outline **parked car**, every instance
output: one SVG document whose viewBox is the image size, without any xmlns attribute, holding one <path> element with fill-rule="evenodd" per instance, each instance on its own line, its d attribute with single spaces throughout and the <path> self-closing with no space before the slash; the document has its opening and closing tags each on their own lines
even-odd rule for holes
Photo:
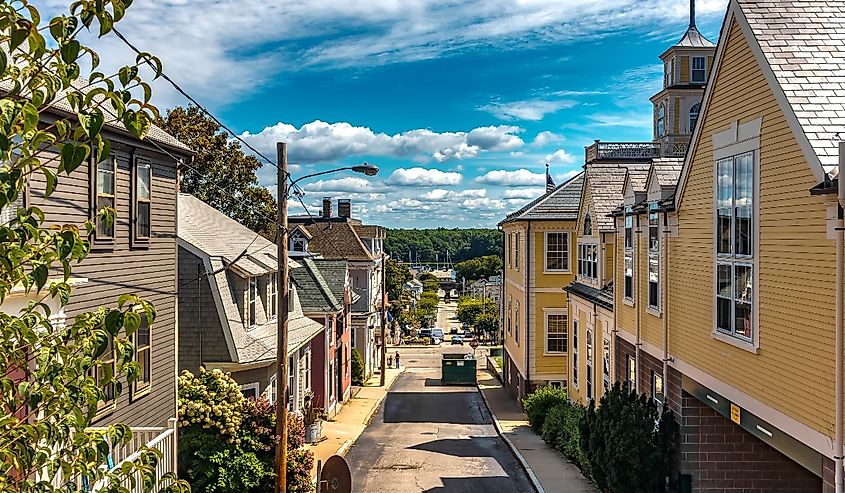
<svg viewBox="0 0 845 493">
<path fill-rule="evenodd" d="M 464 344 L 463 339 L 463 337 L 459 335 L 453 335 L 451 340 L 451 344 L 454 345 L 462 345 Z"/>
<path fill-rule="evenodd" d="M 427 328 L 423 328 L 418 331 L 417 336 L 421 338 L 423 337 L 427 337 L 431 338 L 432 336 L 432 329 Z"/>
<path fill-rule="evenodd" d="M 444 330 L 440 328 L 434 328 L 432 329 L 431 330 L 431 336 L 433 340 L 432 342 L 435 344 L 439 344 L 443 342 L 444 338 Z"/>
<path fill-rule="evenodd" d="M 450 334 L 458 334 L 458 328 L 456 327 L 452 327 L 450 330 Z"/>
</svg>

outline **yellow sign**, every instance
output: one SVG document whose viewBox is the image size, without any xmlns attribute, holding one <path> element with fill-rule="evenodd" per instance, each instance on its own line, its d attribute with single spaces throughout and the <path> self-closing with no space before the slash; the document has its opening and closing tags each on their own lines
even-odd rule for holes
<svg viewBox="0 0 845 493">
<path fill-rule="evenodd" d="M 740 424 L 741 418 L 741 408 L 732 402 L 730 406 L 731 416 L 731 421 L 732 421 L 737 424 Z"/>
</svg>

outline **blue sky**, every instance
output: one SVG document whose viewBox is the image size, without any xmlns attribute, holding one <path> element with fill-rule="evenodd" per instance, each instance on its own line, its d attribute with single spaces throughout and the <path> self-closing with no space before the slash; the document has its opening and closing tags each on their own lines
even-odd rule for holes
<svg viewBox="0 0 845 493">
<path fill-rule="evenodd" d="M 651 112 L 648 97 L 659 89 L 662 67 L 657 56 L 682 36 L 688 23 L 688 2 L 681 0 L 368 0 L 361 2 L 314 0 L 271 2 L 263 0 L 147 0 L 133 4 L 119 28 L 137 46 L 162 58 L 166 72 L 263 152 L 273 156 L 277 139 L 288 141 L 290 158 L 298 175 L 367 160 L 382 168 L 377 178 L 340 174 L 305 184 L 306 202 L 314 211 L 323 196 L 352 198 L 355 214 L 367 221 L 395 227 L 489 227 L 542 192 L 544 165 L 548 160 L 557 183 L 581 168 L 585 146 L 595 140 L 651 140 Z M 727 0 L 698 0 L 698 28 L 715 43 Z M 114 38 L 89 41 L 116 66 L 130 55 Z M 163 109 L 186 101 L 163 84 L 155 85 L 156 103 Z M 273 187 L 276 173 L 269 167 L 259 173 L 263 185 Z M 45 0 L 55 7 L 67 1 Z"/>
</svg>

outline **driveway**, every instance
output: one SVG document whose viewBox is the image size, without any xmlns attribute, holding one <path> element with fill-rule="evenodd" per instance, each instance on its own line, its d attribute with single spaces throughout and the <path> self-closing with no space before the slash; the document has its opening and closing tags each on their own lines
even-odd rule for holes
<svg viewBox="0 0 845 493">
<path fill-rule="evenodd" d="M 440 385 L 440 355 L 444 352 L 460 352 L 459 348 L 446 346 L 442 348 L 404 348 L 400 350 L 402 363 L 407 369 L 399 378 L 371 423 L 346 456 L 352 470 L 354 492 L 480 492 L 489 491 L 497 493 L 518 492 L 532 492 L 533 488 L 516 460 L 494 429 L 490 416 L 476 387 L 445 387 Z"/>
</svg>

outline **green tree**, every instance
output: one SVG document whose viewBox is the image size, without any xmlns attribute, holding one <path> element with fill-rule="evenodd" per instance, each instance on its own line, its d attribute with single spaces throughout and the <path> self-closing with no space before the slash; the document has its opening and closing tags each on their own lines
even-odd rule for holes
<svg viewBox="0 0 845 493">
<path fill-rule="evenodd" d="M 502 257 L 503 251 L 501 232 L 495 229 L 452 229 L 438 228 L 436 229 L 388 229 L 385 241 L 385 250 L 395 259 L 409 260 L 409 251 L 415 262 L 418 258 L 422 262 L 434 262 L 437 257 L 442 263 L 448 250 L 452 262 L 459 262 L 476 257 L 491 255 Z"/>
<path fill-rule="evenodd" d="M 425 272 L 420 275 L 418 279 L 423 285 L 423 292 L 432 292 L 437 293 L 439 290 L 439 282 L 435 276 L 429 272 Z"/>
<path fill-rule="evenodd" d="M 388 258 L 385 270 L 387 289 L 389 300 L 400 300 L 404 292 L 403 285 L 412 278 L 410 271 L 407 264 L 403 264 L 392 258 Z"/>
<path fill-rule="evenodd" d="M 262 166 L 255 157 L 244 153 L 240 143 L 229 138 L 227 133 L 213 120 L 195 106 L 190 105 L 186 108 L 178 107 L 168 110 L 165 117 L 157 119 L 157 124 L 196 152 L 191 167 L 181 170 L 180 183 L 181 191 L 192 194 L 252 230 L 264 233 L 271 233 L 278 206 L 269 191 L 259 185 L 256 172 Z"/>
<path fill-rule="evenodd" d="M 598 408 L 593 400 L 581 420 L 580 443 L 592 477 L 599 489 L 612 493 L 653 493 L 666 491 L 666 480 L 671 474 L 675 447 L 679 438 L 679 428 L 672 412 L 665 406 L 661 412 L 652 398 L 644 394 L 638 395 L 617 383 L 601 397 Z"/>
<path fill-rule="evenodd" d="M 364 361 L 360 353 L 357 348 L 352 348 L 352 362 L 351 360 L 352 367 L 352 381 L 353 385 L 360 386 L 364 384 Z"/>
<path fill-rule="evenodd" d="M 497 275 L 501 273 L 503 267 L 503 263 L 501 257 L 493 255 L 488 256 L 478 257 L 457 263 L 454 267 L 459 280 L 464 278 L 468 281 L 472 281 Z"/>
<path fill-rule="evenodd" d="M 133 295 L 120 296 L 113 305 L 78 315 L 67 326 L 52 325 L 46 300 L 51 298 L 66 307 L 72 293 L 68 281 L 75 265 L 87 258 L 94 221 L 51 227 L 40 208 L 18 208 L 13 219 L 0 227 L 0 302 L 15 288 L 37 298 L 16 314 L 0 313 L 0 456 L 0 491 L 31 492 L 70 491 L 78 486 L 106 481 L 105 491 L 118 491 L 118 483 L 139 471 L 146 487 L 153 488 L 154 468 L 159 456 L 152 451 L 142 451 L 140 457 L 111 472 L 99 468 L 108 461 L 109 444 L 130 443 L 131 432 L 126 425 L 115 424 L 99 430 L 90 429 L 99 402 L 107 400 L 105 389 L 113 388 L 119 394 L 125 384 L 135 381 L 139 374 L 131 339 L 144 317 L 152 325 L 156 311 L 151 304 Z M 47 21 L 28 0 L 0 1 L 0 167 L 0 208 L 13 204 L 25 190 L 26 182 L 37 175 L 47 197 L 84 162 L 99 163 L 111 154 L 110 144 L 102 132 L 104 124 L 118 125 L 137 138 L 145 138 L 158 111 L 150 102 L 151 88 L 140 76 L 140 70 L 151 65 L 157 77 L 160 73 L 160 61 L 146 53 L 112 74 L 100 73 L 98 53 L 78 40 L 83 29 L 104 37 L 123 19 L 132 0 L 73 0 L 66 12 Z M 184 490 L 188 486 L 171 475 L 162 491 Z M 114 222 L 114 208 L 104 208 L 96 215 L 106 223 Z M 111 348 L 116 366 L 99 358 Z M 64 104 L 61 114 L 54 109 L 59 100 Z M 57 489 L 51 481 L 67 482 Z M 47 281 L 52 272 L 59 279 Z"/>
</svg>

